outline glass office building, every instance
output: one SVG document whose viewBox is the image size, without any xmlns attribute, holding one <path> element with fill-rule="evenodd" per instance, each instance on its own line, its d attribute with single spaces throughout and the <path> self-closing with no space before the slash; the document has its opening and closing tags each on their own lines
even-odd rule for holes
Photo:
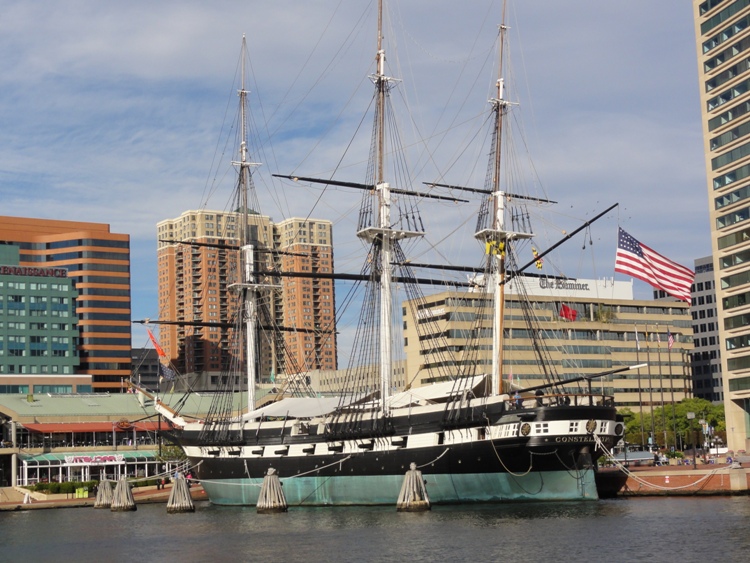
<svg viewBox="0 0 750 563">
<path fill-rule="evenodd" d="M 77 348 L 80 362 L 78 372 L 91 376 L 93 389 L 97 392 L 122 392 L 124 378 L 129 378 L 131 371 L 131 314 L 130 247 L 129 235 L 112 233 L 108 224 L 1 216 L 0 221 L 0 245 L 17 247 L 19 254 L 19 265 L 32 269 L 64 269 L 77 290 L 74 307 L 77 323 Z"/>
<path fill-rule="evenodd" d="M 728 446 L 735 451 L 748 449 L 750 425 L 750 133 L 750 4 L 747 0 L 693 0 L 696 33 L 702 120 L 716 297 L 716 317 L 720 350 Z"/>
</svg>

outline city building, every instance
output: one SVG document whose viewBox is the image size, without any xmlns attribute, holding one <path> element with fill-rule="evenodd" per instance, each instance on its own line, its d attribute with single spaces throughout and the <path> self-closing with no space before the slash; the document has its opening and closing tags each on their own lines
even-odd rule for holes
<svg viewBox="0 0 750 563">
<path fill-rule="evenodd" d="M 278 271 L 304 273 L 304 277 L 283 277 L 279 309 L 285 327 L 294 327 L 296 331 L 284 331 L 284 340 L 288 356 L 293 359 L 287 361 L 285 372 L 298 373 L 313 370 L 335 370 L 337 366 L 334 280 L 330 278 L 315 278 L 315 274 L 331 275 L 333 271 L 332 225 L 330 221 L 311 219 L 291 218 L 274 225 L 274 247 L 280 251 L 277 256 Z"/>
<path fill-rule="evenodd" d="M 513 281 L 508 284 L 504 311 L 503 378 L 522 388 L 547 383 L 549 378 L 537 356 L 540 340 L 547 344 L 547 367 L 564 380 L 646 363 L 648 367 L 592 380 L 592 384 L 614 398 L 616 406 L 645 411 L 692 396 L 690 357 L 692 350 L 692 325 L 687 302 L 633 300 L 632 283 L 609 280 L 562 280 L 540 277 Z M 426 297 L 419 303 L 405 303 L 403 316 L 408 381 L 412 387 L 444 380 L 446 376 L 441 370 L 447 353 L 459 351 L 466 356 L 466 361 L 484 365 L 479 373 L 490 373 L 492 365 L 490 336 L 492 331 L 491 295 L 483 292 L 448 291 Z M 469 338 L 476 338 L 470 345 L 478 354 L 469 358 L 466 346 Z M 531 328 L 527 321 L 530 315 L 536 319 Z M 521 293 L 518 283 L 523 283 L 526 289 Z M 523 303 L 528 301 L 529 309 L 523 309 Z"/>
<path fill-rule="evenodd" d="M 227 351 L 231 349 L 237 305 L 237 294 L 231 287 L 239 281 L 237 254 L 241 213 L 204 210 L 190 210 L 173 219 L 162 220 L 157 226 L 158 250 L 159 343 L 179 372 L 193 375 L 194 386 L 201 389 L 215 389 L 220 382 L 222 368 L 228 363 Z M 288 371 L 296 373 L 309 369 L 330 369 L 336 367 L 334 288 L 332 279 L 311 277 L 317 272 L 330 275 L 333 271 L 332 225 L 330 221 L 311 219 L 288 219 L 275 225 L 269 217 L 251 213 L 248 217 L 249 237 L 260 248 L 270 248 L 272 252 L 258 254 L 258 267 L 268 271 L 275 269 L 284 273 L 267 303 L 260 303 L 260 322 L 267 325 L 274 324 L 280 328 L 274 341 L 263 341 L 259 353 L 261 382 L 270 383 L 280 374 Z M 294 272 L 304 274 L 299 277 L 288 275 Z"/>
<path fill-rule="evenodd" d="M 347 389 L 347 369 L 337 369 L 335 370 L 312 370 L 308 374 L 311 389 L 322 395 L 336 395 Z M 406 370 L 406 362 L 404 358 L 393 362 L 392 369 L 392 378 L 394 389 L 398 391 L 407 389 L 408 380 Z M 369 365 L 367 366 L 358 367 L 357 374 L 367 374 L 374 381 L 379 378 L 379 365 Z"/>
<path fill-rule="evenodd" d="M 748 435 L 750 431 L 750 62 L 750 4 L 745 0 L 693 0 L 696 36 L 700 95 L 714 274 L 717 305 L 718 340 L 721 353 L 721 363 L 728 446 L 732 450 L 747 450 L 750 446 Z"/>
<path fill-rule="evenodd" d="M 77 292 L 73 281 L 65 268 L 19 265 L 19 246 L 6 244 L 0 246 L 0 393 L 58 393 L 91 392 L 91 375 L 77 375 L 79 363 L 76 306 Z"/>
<path fill-rule="evenodd" d="M 234 291 L 229 287 L 239 281 L 237 250 L 239 238 L 238 213 L 201 210 L 185 211 L 180 217 L 163 221 L 157 224 L 158 296 L 161 323 L 158 332 L 159 343 L 180 373 L 214 374 L 216 378 L 227 360 L 224 355 L 229 348 L 233 331 L 231 321 L 237 310 Z M 269 241 L 271 236 L 268 218 L 252 214 L 251 239 Z M 270 353 L 267 349 L 261 360 L 266 365 L 270 364 Z"/>
<path fill-rule="evenodd" d="M 29 267 L 64 268 L 74 283 L 78 294 L 75 305 L 78 322 L 78 353 L 80 360 L 78 372 L 92 376 L 92 387 L 95 392 L 121 390 L 123 378 L 129 377 L 131 369 L 131 314 L 130 247 L 129 235 L 112 233 L 108 224 L 2 216 L 0 220 L 0 245 L 13 245 L 19 248 L 19 265 Z"/>
<path fill-rule="evenodd" d="M 694 347 L 692 357 L 693 391 L 695 397 L 718 403 L 724 400 L 722 371 L 721 370 L 721 350 L 719 344 L 719 334 L 713 262 L 713 258 L 709 256 L 695 260 L 695 278 L 692 288 L 691 314 L 693 319 Z"/>
<path fill-rule="evenodd" d="M 173 475 L 175 465 L 183 463 L 175 459 L 172 463 L 164 460 L 160 433 L 167 425 L 154 410 L 153 401 L 141 393 L 98 393 L 70 395 L 44 394 L 38 395 L 0 395 L 0 487 L 32 485 L 38 482 L 80 481 L 106 479 L 117 481 L 122 477 L 146 479 Z M 161 401 L 191 418 L 204 418 L 210 410 L 213 398 L 211 394 L 167 393 L 159 397 Z M 236 394 L 231 399 L 234 410 L 241 409 L 243 396 Z"/>
<path fill-rule="evenodd" d="M 133 369 L 133 381 L 139 386 L 148 389 L 161 391 L 159 384 L 160 373 L 159 370 L 159 357 L 157 351 L 153 348 L 133 348 L 131 356 Z"/>
</svg>

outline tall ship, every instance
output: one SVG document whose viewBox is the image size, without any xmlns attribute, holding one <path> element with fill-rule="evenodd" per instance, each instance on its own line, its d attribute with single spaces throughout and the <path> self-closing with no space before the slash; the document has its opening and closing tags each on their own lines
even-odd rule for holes
<svg viewBox="0 0 750 563">
<path fill-rule="evenodd" d="M 485 185 L 477 187 L 427 183 L 418 191 L 400 177 L 389 177 L 390 159 L 399 159 L 388 115 L 395 79 L 387 76 L 382 30 L 383 2 L 378 3 L 378 23 L 373 86 L 374 123 L 366 176 L 362 182 L 279 174 L 288 184 L 314 184 L 362 192 L 356 235 L 364 245 L 362 270 L 346 278 L 362 285 L 364 296 L 348 368 L 342 371 L 340 392 L 324 395 L 310 390 L 305 373 L 289 373 L 275 395 L 259 407 L 259 343 L 276 339 L 267 332 L 289 327 L 276 327 L 268 309 L 282 273 L 265 258 L 270 251 L 245 228 L 238 249 L 242 271 L 234 286 L 238 305 L 234 369 L 242 369 L 248 410 L 240 414 L 231 411 L 232 402 L 218 392 L 209 413 L 201 420 L 188 419 L 155 396 L 156 409 L 172 424 L 169 435 L 183 450 L 212 503 L 220 505 L 256 505 L 264 478 L 271 469 L 279 476 L 289 506 L 395 504 L 409 468 L 421 471 L 431 503 L 597 500 L 596 460 L 623 437 L 624 425 L 611 397 L 593 383 L 600 377 L 637 366 L 566 379 L 544 367 L 545 382 L 529 388 L 514 383 L 503 362 L 509 336 L 503 326 L 506 288 L 511 280 L 516 288 L 523 286 L 526 270 L 542 259 L 546 251 L 537 253 L 528 264 L 521 263 L 519 248 L 529 249 L 535 234 L 509 218 L 518 216 L 515 207 L 534 199 L 502 184 L 504 121 L 514 104 L 505 97 L 503 70 L 507 26 L 498 26 L 498 71 L 494 95 L 490 101 L 491 145 Z M 461 348 L 433 337 L 441 331 L 429 315 L 420 315 L 424 287 L 439 281 L 415 274 L 418 266 L 407 255 L 404 246 L 423 237 L 425 228 L 418 207 L 436 200 L 463 202 L 479 199 L 475 233 L 478 267 L 460 270 L 469 274 L 464 291 L 492 304 L 491 310 L 475 315 L 477 325 L 470 333 L 491 339 L 491 363 L 478 358 L 489 353 L 471 337 Z M 438 349 L 442 359 L 434 365 L 433 383 L 417 387 L 396 383 L 394 353 L 404 342 L 393 337 L 403 308 L 410 308 L 434 355 Z M 238 159 L 238 208 L 247 215 L 254 171 L 244 136 Z M 545 337 L 535 341 L 540 365 L 545 361 Z M 244 84 L 240 91 L 240 116 L 246 116 L 247 93 Z M 608 211 L 565 236 L 569 238 Z"/>
</svg>

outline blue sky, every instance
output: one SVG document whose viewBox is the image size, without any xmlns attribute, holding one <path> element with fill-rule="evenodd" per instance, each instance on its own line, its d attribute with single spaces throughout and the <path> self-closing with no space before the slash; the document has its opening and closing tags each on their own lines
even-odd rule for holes
<svg viewBox="0 0 750 563">
<path fill-rule="evenodd" d="M 0 189 L 3 215 L 108 222 L 113 231 L 132 235 L 133 319 L 157 318 L 155 223 L 193 208 L 226 209 L 231 185 L 230 154 L 222 143 L 222 126 L 235 105 L 235 76 L 242 35 L 246 33 L 252 66 L 251 99 L 254 126 L 260 131 L 254 159 L 264 163 L 256 179 L 262 211 L 276 219 L 306 215 L 319 192 L 303 189 L 290 195 L 269 173 L 330 174 L 369 102 L 374 53 L 374 1 L 224 1 L 100 2 L 3 1 L 0 40 Z M 605 2 L 598 0 L 514 0 L 509 11 L 514 75 L 521 77 L 519 93 L 528 147 L 544 191 L 561 205 L 551 231 L 570 229 L 616 201 L 621 205 L 592 231 L 594 258 L 562 268 L 568 276 L 625 278 L 613 272 L 617 227 L 685 266 L 710 253 L 709 231 L 692 6 L 684 0 Z M 390 71 L 403 81 L 393 99 L 412 115 L 401 122 L 405 143 L 431 146 L 432 159 L 417 151 L 411 162 L 416 181 L 442 179 L 450 184 L 477 181 L 485 169 L 440 168 L 458 153 L 486 105 L 500 1 L 401 0 L 391 3 L 385 34 Z M 343 195 L 316 207 L 313 216 L 334 220 L 337 270 L 358 271 L 352 234 L 358 200 Z M 448 242 L 442 219 L 468 220 L 467 216 L 440 208 L 427 214 L 438 234 L 429 240 L 444 254 L 463 252 Z M 352 157 L 336 178 L 357 181 L 362 162 Z M 636 280 L 636 296 L 648 297 L 649 288 Z M 139 328 L 134 333 L 134 347 L 147 344 Z M 356 141 L 352 149 L 366 148 L 366 141 Z"/>
</svg>

